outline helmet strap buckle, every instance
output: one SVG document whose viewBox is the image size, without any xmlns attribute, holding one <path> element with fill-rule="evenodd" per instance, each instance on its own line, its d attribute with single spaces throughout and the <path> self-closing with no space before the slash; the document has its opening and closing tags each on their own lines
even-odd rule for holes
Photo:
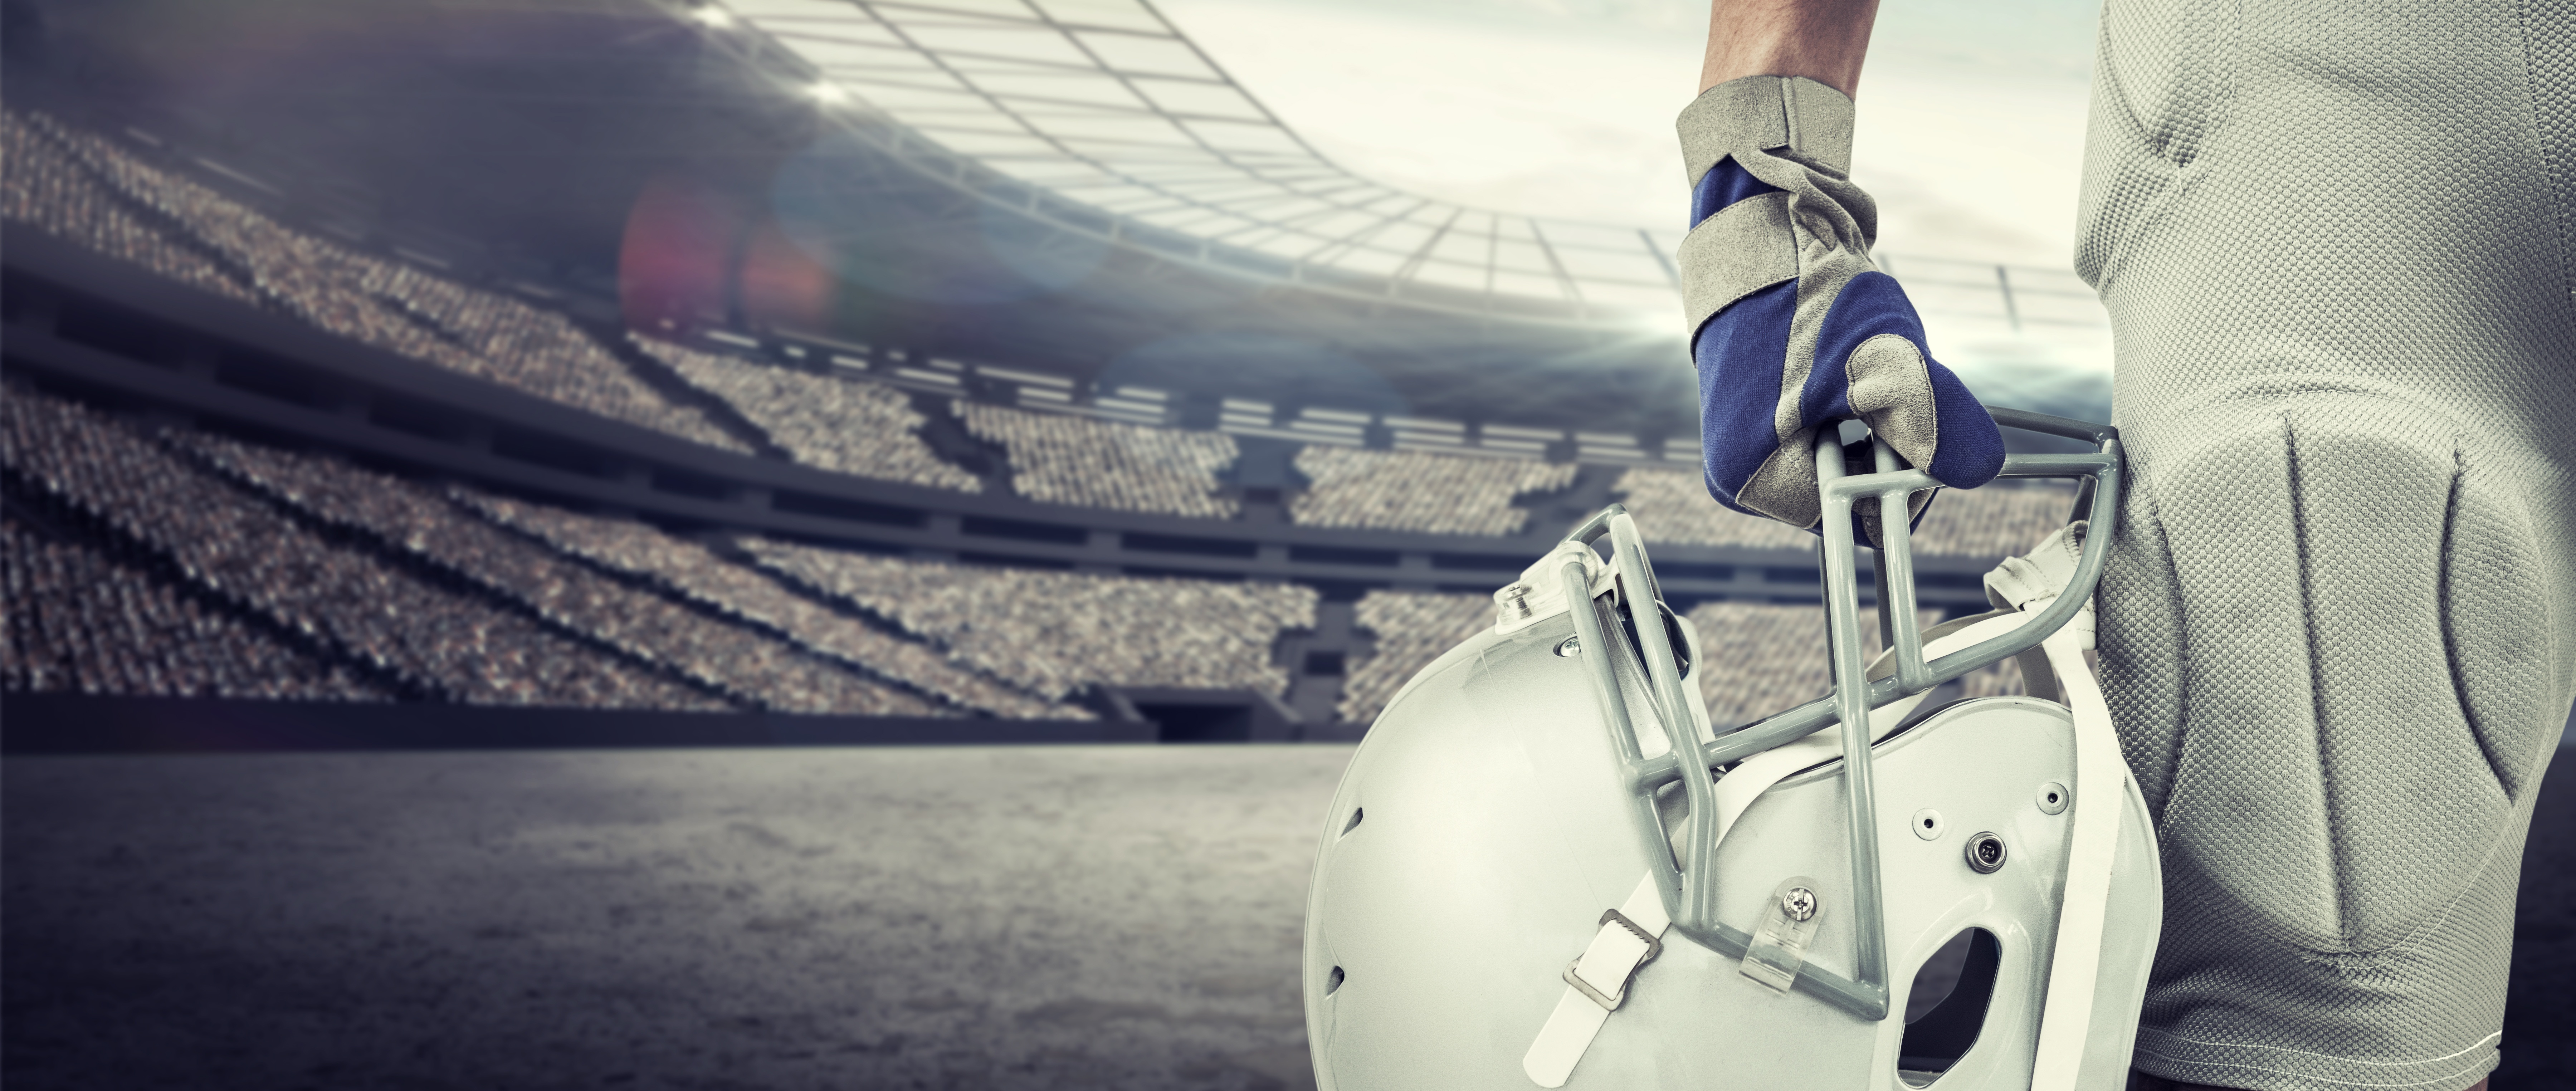
<svg viewBox="0 0 2576 1091">
<path fill-rule="evenodd" d="M 1663 945 L 1659 935 L 1648 930 L 1616 908 L 1606 909 L 1597 923 L 1605 927 L 1615 924 L 1646 945 L 1626 970 L 1615 993 L 1606 996 L 1578 971 L 1582 957 L 1569 961 L 1561 976 L 1569 984 L 1606 1011 L 1616 1011 L 1621 1005 L 1637 973 L 1660 955 Z"/>
</svg>

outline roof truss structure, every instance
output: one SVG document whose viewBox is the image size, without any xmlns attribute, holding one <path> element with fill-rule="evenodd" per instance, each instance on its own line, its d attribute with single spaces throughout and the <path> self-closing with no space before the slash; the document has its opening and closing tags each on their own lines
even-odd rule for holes
<svg viewBox="0 0 2576 1091">
<path fill-rule="evenodd" d="M 1339 166 L 1307 144 L 1146 0 L 724 0 L 723 14 L 701 20 L 743 23 L 811 67 L 818 94 L 859 115 L 877 114 L 955 156 L 1108 216 L 1109 232 L 1176 233 L 1231 252 L 1236 267 L 1248 257 L 1294 283 L 1414 305 L 1500 316 L 1538 314 L 1579 320 L 1671 311 L 1678 291 L 1668 254 L 1680 234 L 1505 213 L 1434 200 L 1376 183 Z"/>
</svg>

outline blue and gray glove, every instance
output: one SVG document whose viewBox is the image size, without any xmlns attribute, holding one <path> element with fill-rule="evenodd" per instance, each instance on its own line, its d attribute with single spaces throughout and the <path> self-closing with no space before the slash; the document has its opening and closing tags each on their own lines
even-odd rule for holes
<svg viewBox="0 0 2576 1091">
<path fill-rule="evenodd" d="M 1680 246 L 1678 258 L 1701 393 L 1706 484 L 1726 507 L 1814 530 L 1821 518 L 1813 455 L 1818 429 L 1843 419 L 1862 419 L 1905 460 L 1947 486 L 1974 488 L 1995 477 L 2005 453 L 1998 429 L 1974 395 L 1928 353 L 1921 321 L 1900 287 L 1868 259 L 1876 228 L 1874 202 L 1848 178 L 1854 114 L 1851 99 L 1822 83 L 1798 77 L 1752 76 L 1707 89 L 1677 120 L 1688 180 L 1693 186 L 1693 229 Z M 1931 497 L 1928 490 L 1910 500 L 1917 518 Z M 1875 531 L 1874 507 L 1863 505 L 1865 530 Z"/>
</svg>

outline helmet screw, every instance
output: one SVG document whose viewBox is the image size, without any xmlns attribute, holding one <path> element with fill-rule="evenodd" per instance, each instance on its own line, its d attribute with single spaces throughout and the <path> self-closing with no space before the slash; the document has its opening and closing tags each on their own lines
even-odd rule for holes
<svg viewBox="0 0 2576 1091">
<path fill-rule="evenodd" d="M 1569 636 L 1555 647 L 1555 654 L 1561 657 L 1570 657 L 1581 653 L 1580 636 Z"/>
<path fill-rule="evenodd" d="M 1965 849 L 1965 860 L 1973 870 L 1981 874 L 1993 874 L 2005 865 L 2007 854 L 2005 842 L 1994 832 L 1981 832 L 1968 839 Z"/>
<path fill-rule="evenodd" d="M 1785 915 L 1793 921 L 1803 922 L 1813 917 L 1818 907 L 1818 899 L 1813 891 L 1805 887 L 1792 887 L 1781 895 L 1781 907 Z"/>
</svg>

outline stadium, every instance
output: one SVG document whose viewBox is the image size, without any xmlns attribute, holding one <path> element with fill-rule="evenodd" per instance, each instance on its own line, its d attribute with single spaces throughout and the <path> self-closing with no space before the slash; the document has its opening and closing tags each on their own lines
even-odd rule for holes
<svg viewBox="0 0 2576 1091">
<path fill-rule="evenodd" d="M 233 944 L 137 992 L 73 983 L 74 967 L 161 919 L 66 902 L 26 909 L 33 876 L 96 852 L 195 853 L 150 799 L 282 799 L 269 838 L 350 821 L 434 873 L 473 866 L 433 828 L 381 829 L 324 801 L 382 797 L 462 831 L 478 809 L 525 807 L 538 829 L 623 791 L 729 814 L 655 754 L 746 794 L 852 797 L 796 818 L 732 821 L 778 858 L 728 880 L 752 894 L 675 893 L 628 877 L 577 890 L 533 862 L 519 881 L 566 903 L 500 921 L 432 907 L 384 935 L 580 934 L 587 899 L 657 904 L 626 955 L 456 953 L 438 988 L 526 983 L 527 1018 L 566 1028 L 602 996 L 628 1008 L 544 1051 L 489 1013 L 417 1069 L 457 1083 L 668 1082 L 1295 1087 L 1309 1078 L 1274 919 L 1296 914 L 1313 814 L 1354 742 L 1410 676 L 1493 618 L 1494 594 L 1579 520 L 1615 501 L 1638 514 L 1667 596 L 1709 641 L 1701 694 L 1717 723 L 1743 723 L 1827 689 L 1815 539 L 1708 500 L 1670 255 L 1681 232 L 1506 214 L 1380 185 L 1321 154 L 1150 3 L 568 1 L 496 9 L 406 0 L 364 15 L 266 0 L 190 17 L 149 3 L 9 5 L 0 467 L 8 636 L 0 672 L 10 765 L 9 1077 L 41 1085 L 168 1078 L 180 1060 L 106 1056 L 73 1022 L 132 1018 L 154 1046 L 248 1033 L 256 1018 L 197 1009 Z M 373 959 L 361 934 L 288 956 L 253 1004 L 299 1003 L 288 1047 L 209 1062 L 224 1083 L 394 1079 L 398 1023 L 463 1019 L 396 983 L 360 1002 L 329 981 Z M 1178 849 L 1106 831 L 1115 803 L 1044 805 L 1090 838 L 973 823 L 860 869 L 893 877 L 864 926 L 770 903 L 836 897 L 789 858 L 861 827 L 993 800 L 1057 799 L 1074 781 L 1197 831 Z M 2006 484 L 1943 496 L 1915 539 L 1926 621 L 1986 609 L 1981 574 L 2068 519 L 2072 489 Z M 2106 334 L 2092 293 L 2063 270 L 1881 254 L 1939 330 Z M 1198 964 L 1166 954 L 1111 968 L 1083 961 L 1148 894 L 1192 918 L 1261 905 Z M 839 977 L 951 943 L 1058 945 L 1076 965 L 917 965 L 850 1000 Z M 959 859 L 1018 874 L 1049 852 L 1162 871 L 1161 887 L 942 880 Z M 1238 803 L 1260 872 L 1214 894 L 1167 877 L 1201 865 Z M 182 766 L 87 764 L 117 754 L 256 755 L 222 790 L 187 788 Z M 2105 419 L 2108 390 L 2081 380 L 2016 390 L 2026 408 Z M 821 934 L 855 962 L 751 983 L 729 960 L 817 959 Z M 231 878 L 193 894 L 246 921 L 278 885 Z M 553 802 L 438 795 L 405 763 Z M 2010 663 L 1952 683 L 1960 696 L 2019 692 Z M 37 805 L 127 822 L 53 837 Z M 1008 941 L 1015 916 L 1061 900 L 1063 917 Z M 667 849 L 704 870 L 736 850 L 711 842 Z M 312 863 L 281 856 L 261 874 L 296 889 Z M 2565 1003 L 2517 996 L 2517 1019 L 2565 1018 Z M 692 911 L 735 929 L 697 952 Z M 294 929 L 346 923 L 299 899 Z M 36 953 L 39 927 L 72 937 L 58 954 Z M 663 991 L 717 998 L 685 1015 Z M 1316 744 L 1162 749 L 1144 743 Z"/>
</svg>

